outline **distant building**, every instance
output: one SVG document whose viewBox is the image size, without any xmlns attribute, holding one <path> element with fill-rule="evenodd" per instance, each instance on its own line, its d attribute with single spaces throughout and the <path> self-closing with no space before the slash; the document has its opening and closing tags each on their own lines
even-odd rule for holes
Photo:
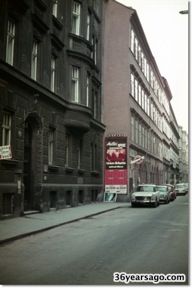
<svg viewBox="0 0 192 288">
<path fill-rule="evenodd" d="M 103 7 L 103 1 L 69 1 L 19 0 L 21 1 L 2 0 L 0 14 L 0 146 L 10 145 L 13 158 L 0 160 L 0 218 L 10 214 L 16 216 L 23 214 L 27 210 L 49 211 L 53 208 L 57 209 L 95 201 L 103 186 L 103 135 L 105 127 L 103 121 L 101 82 L 102 54 L 102 28 L 101 23 Z"/>
<path fill-rule="evenodd" d="M 179 144 L 179 170 L 180 172 L 179 177 L 179 181 L 177 182 L 184 182 L 188 183 L 189 181 L 189 153 L 188 148 L 189 150 L 188 139 L 188 135 L 186 131 L 185 132 L 181 126 L 179 126 L 179 133 L 180 137 Z"/>
<path fill-rule="evenodd" d="M 178 126 L 170 103 L 172 96 L 167 80 L 161 75 L 148 43 L 138 16 L 136 10 L 125 6 L 113 0 L 108 0 L 105 6 L 104 69 L 104 121 L 106 126 L 105 137 L 113 137 L 116 139 L 123 136 L 127 139 L 127 174 L 128 196 L 133 190 L 136 185 L 140 183 L 151 183 L 160 184 L 174 182 L 178 181 L 179 173 L 179 148 L 178 144 L 179 138 Z M 144 156 L 143 162 L 131 163 L 140 156 Z M 123 199 L 119 194 L 119 199 Z"/>
</svg>

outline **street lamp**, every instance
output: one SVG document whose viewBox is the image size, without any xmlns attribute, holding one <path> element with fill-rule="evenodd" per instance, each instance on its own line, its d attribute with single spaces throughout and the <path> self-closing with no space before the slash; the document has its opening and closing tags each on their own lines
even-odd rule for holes
<svg viewBox="0 0 192 288">
<path fill-rule="evenodd" d="M 188 10 L 184 10 L 179 12 L 181 14 L 189 14 L 189 11 Z"/>
</svg>

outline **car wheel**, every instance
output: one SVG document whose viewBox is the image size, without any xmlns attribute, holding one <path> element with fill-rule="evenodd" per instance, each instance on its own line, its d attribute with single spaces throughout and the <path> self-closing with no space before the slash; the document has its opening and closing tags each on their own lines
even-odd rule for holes
<svg viewBox="0 0 192 288">
<path fill-rule="evenodd" d="M 158 203 L 157 202 L 157 198 L 156 200 L 153 204 L 153 207 L 156 208 Z"/>
<path fill-rule="evenodd" d="M 131 203 L 132 208 L 135 208 L 136 206 L 136 204 L 135 203 Z"/>
</svg>

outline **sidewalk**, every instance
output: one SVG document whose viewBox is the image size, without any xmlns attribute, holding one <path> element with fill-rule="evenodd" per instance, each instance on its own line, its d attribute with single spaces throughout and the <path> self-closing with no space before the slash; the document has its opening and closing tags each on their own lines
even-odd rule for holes
<svg viewBox="0 0 192 288">
<path fill-rule="evenodd" d="M 113 203 L 97 202 L 99 203 L 88 204 L 76 207 L 71 208 L 67 208 L 60 210 L 56 210 L 49 212 L 44 213 L 26 214 L 22 217 L 19 217 L 0 221 L 0 245 L 13 241 L 17 239 L 21 238 L 45 231 L 68 223 L 77 221 L 84 218 L 88 218 L 100 214 L 105 213 L 105 212 L 123 207 L 128 207 L 130 203 Z"/>
</svg>

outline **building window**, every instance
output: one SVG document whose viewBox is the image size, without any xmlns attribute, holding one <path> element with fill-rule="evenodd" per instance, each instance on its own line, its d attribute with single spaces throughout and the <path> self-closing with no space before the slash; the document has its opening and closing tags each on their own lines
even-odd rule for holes
<svg viewBox="0 0 192 288">
<path fill-rule="evenodd" d="M 53 4 L 52 15 L 56 17 L 57 17 L 58 13 L 57 15 L 58 11 L 58 0 L 53 0 Z"/>
<path fill-rule="evenodd" d="M 97 56 L 98 52 L 98 40 L 95 38 L 93 50 L 94 52 L 94 57 L 93 55 L 95 65 L 97 65 L 98 59 L 98 54 Z"/>
<path fill-rule="evenodd" d="M 80 35 L 80 8 L 81 8 L 79 3 L 78 3 L 74 1 L 73 6 L 72 22 L 72 33 L 77 34 L 75 35 Z"/>
<path fill-rule="evenodd" d="M 135 83 L 134 85 L 134 79 L 135 79 L 133 74 L 131 72 L 131 94 L 134 98 L 135 96 L 135 85 L 134 87 Z"/>
<path fill-rule="evenodd" d="M 134 47 L 135 35 L 133 30 L 131 28 L 131 50 L 134 54 Z"/>
<path fill-rule="evenodd" d="M 91 75 L 87 74 L 87 79 L 86 94 L 86 106 L 89 107 L 90 95 L 90 76 Z"/>
<path fill-rule="evenodd" d="M 131 141 L 135 142 L 134 141 L 135 133 L 134 118 L 133 115 L 132 117 L 131 115 Z"/>
<path fill-rule="evenodd" d="M 145 93 L 143 89 L 142 90 L 142 109 L 145 110 Z"/>
<path fill-rule="evenodd" d="M 135 141 L 137 145 L 138 143 L 138 122 L 139 121 L 135 120 Z"/>
<path fill-rule="evenodd" d="M 142 97 L 141 92 L 141 86 L 139 83 L 138 88 L 138 102 L 141 107 L 142 102 L 142 98 L 140 97 Z"/>
<path fill-rule="evenodd" d="M 98 93 L 97 92 L 93 90 L 93 116 L 96 120 L 98 117 Z"/>
<path fill-rule="evenodd" d="M 141 147 L 142 142 L 141 144 L 142 140 L 142 136 L 141 125 L 139 122 L 139 144 Z"/>
<path fill-rule="evenodd" d="M 71 164 L 71 136 L 68 134 L 66 134 L 65 139 L 65 167 L 69 167 Z"/>
<path fill-rule="evenodd" d="M 150 146 L 151 148 L 150 143 L 150 131 L 148 131 L 148 137 L 147 135 L 148 139 L 148 151 L 150 151 Z"/>
<path fill-rule="evenodd" d="M 145 132 L 145 147 L 144 147 L 147 151 L 148 146 L 148 142 L 147 133 L 148 132 L 146 128 L 144 134 Z"/>
<path fill-rule="evenodd" d="M 55 92 L 55 81 L 56 67 L 56 60 L 55 56 L 52 56 L 51 63 L 51 84 L 50 82 L 51 86 L 51 91 L 54 92 Z"/>
<path fill-rule="evenodd" d="M 55 129 L 51 128 L 49 128 L 48 143 L 48 163 L 49 165 L 53 165 L 54 159 L 54 141 L 55 143 L 54 139 Z"/>
<path fill-rule="evenodd" d="M 78 103 L 80 102 L 79 95 L 79 68 L 75 67 L 72 67 L 72 98 L 71 96 L 72 101 Z"/>
<path fill-rule="evenodd" d="M 37 78 L 37 67 L 38 51 L 38 46 L 37 41 L 34 40 L 33 42 L 32 53 L 31 68 L 31 78 L 34 80 L 38 79 Z"/>
<path fill-rule="evenodd" d="M 87 19 L 87 25 L 86 38 L 89 42 L 90 39 L 90 21 L 91 17 L 89 13 L 88 12 Z"/>
<path fill-rule="evenodd" d="M 78 169 L 82 168 L 82 156 L 83 144 L 82 139 L 79 139 L 78 144 L 78 148 L 77 146 L 78 152 L 78 158 L 77 161 L 78 159 L 77 164 Z"/>
<path fill-rule="evenodd" d="M 97 145 L 95 143 L 91 143 L 91 169 L 92 171 L 96 171 L 97 169 Z"/>
<path fill-rule="evenodd" d="M 135 40 L 135 49 L 134 54 L 137 61 L 138 59 L 138 41 L 136 37 Z"/>
<path fill-rule="evenodd" d="M 11 65 L 13 65 L 14 52 L 14 48 L 15 32 L 15 23 L 13 21 L 9 20 L 8 22 L 7 35 L 7 39 L 6 56 L 6 62 Z"/>
<path fill-rule="evenodd" d="M 5 112 L 3 115 L 2 133 L 2 146 L 10 145 L 11 143 L 11 116 L 10 114 Z"/>
<path fill-rule="evenodd" d="M 138 82 L 135 78 L 135 100 L 138 101 Z"/>
<path fill-rule="evenodd" d="M 142 134 L 141 145 L 144 149 L 145 145 L 145 129 L 142 125 Z"/>
</svg>

